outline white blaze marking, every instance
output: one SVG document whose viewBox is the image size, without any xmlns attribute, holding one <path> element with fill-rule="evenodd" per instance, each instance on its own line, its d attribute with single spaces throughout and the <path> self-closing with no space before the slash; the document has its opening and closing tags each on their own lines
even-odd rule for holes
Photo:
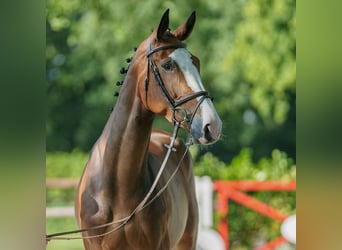
<svg viewBox="0 0 342 250">
<path fill-rule="evenodd" d="M 188 85 L 194 92 L 203 91 L 205 90 L 202 83 L 199 73 L 197 69 L 194 65 L 192 61 L 190 52 L 184 48 L 179 48 L 170 53 L 169 57 L 176 62 L 183 74 L 186 81 Z M 222 123 L 216 111 L 212 102 L 208 97 L 203 102 L 200 107 L 201 116 L 201 120 L 202 126 L 209 124 L 214 125 L 211 128 L 213 132 L 218 138 L 221 130 L 221 125 Z M 198 97 L 197 100 L 198 100 L 202 97 Z"/>
<path fill-rule="evenodd" d="M 192 61 L 190 52 L 187 49 L 183 48 L 179 48 L 175 50 L 168 56 L 175 61 L 183 73 L 183 74 L 188 85 L 193 91 L 194 92 L 203 91 L 205 90 L 202 83 L 199 73 L 197 69 L 194 65 Z M 214 111 L 214 107 L 211 100 L 207 97 L 202 104 L 202 108 L 199 108 L 202 110 L 202 114 L 208 113 L 204 111 L 210 111 L 208 110 Z M 201 99 L 197 96 L 197 100 Z"/>
<path fill-rule="evenodd" d="M 171 58 L 175 61 L 183 73 L 186 81 L 191 89 L 195 92 L 201 91 L 205 90 L 201 81 L 201 79 L 197 69 L 194 65 L 191 58 L 191 55 L 187 49 L 183 48 L 179 48 L 175 50 L 168 56 Z"/>
</svg>

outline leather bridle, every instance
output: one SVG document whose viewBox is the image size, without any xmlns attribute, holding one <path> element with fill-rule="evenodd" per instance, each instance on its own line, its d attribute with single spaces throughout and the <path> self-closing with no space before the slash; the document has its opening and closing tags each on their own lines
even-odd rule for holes
<svg viewBox="0 0 342 250">
<path fill-rule="evenodd" d="M 150 39 L 148 39 L 146 46 L 146 56 L 148 60 L 147 77 L 146 75 L 145 83 L 146 99 L 147 97 L 148 86 L 149 80 L 149 70 L 151 69 L 159 87 L 160 87 L 165 98 L 172 110 L 172 119 L 174 123 L 177 122 L 186 123 L 190 126 L 198 109 L 202 102 L 207 98 L 213 99 L 206 90 L 194 92 L 188 95 L 180 98 L 176 100 L 173 99 L 166 87 L 159 72 L 158 68 L 155 63 L 153 58 L 153 54 L 159 51 L 174 48 L 174 49 L 181 48 L 186 48 L 186 44 L 180 42 L 172 44 L 164 45 L 156 47 L 152 49 Z M 180 106 L 194 99 L 199 98 L 197 97 L 202 97 L 198 101 L 196 107 L 189 118 L 187 112 Z M 183 112 L 183 119 L 179 121 L 176 117 L 176 112 L 180 112 L 179 111 Z"/>
</svg>

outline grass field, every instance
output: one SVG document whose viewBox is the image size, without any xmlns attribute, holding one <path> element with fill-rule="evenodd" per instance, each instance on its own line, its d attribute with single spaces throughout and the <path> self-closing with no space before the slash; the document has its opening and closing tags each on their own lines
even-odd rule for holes
<svg viewBox="0 0 342 250">
<path fill-rule="evenodd" d="M 77 227 L 76 222 L 74 218 L 51 218 L 46 220 L 46 233 L 49 234 L 65 231 L 69 231 L 77 229 Z M 84 250 L 82 240 L 53 240 L 48 243 L 46 250 Z M 72 234 L 74 235 L 69 235 L 72 236 L 78 236 L 81 234 Z"/>
<path fill-rule="evenodd" d="M 86 160 L 87 162 L 88 154 L 80 151 L 76 150 L 71 153 L 62 152 L 48 153 L 46 155 L 46 178 L 78 178 L 81 176 Z M 75 189 L 48 189 L 46 192 L 46 207 L 63 206 L 74 206 Z M 46 234 L 51 234 L 65 231 L 69 231 L 78 229 L 74 216 L 70 218 L 50 218 L 46 219 Z M 82 240 L 52 240 L 47 245 L 46 250 L 84 250 L 83 244 Z M 80 234 L 74 234 L 68 236 L 80 236 Z"/>
</svg>

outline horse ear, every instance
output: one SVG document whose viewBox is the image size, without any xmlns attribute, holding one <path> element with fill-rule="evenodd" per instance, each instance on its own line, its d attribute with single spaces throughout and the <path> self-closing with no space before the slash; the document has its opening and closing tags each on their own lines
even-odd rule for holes
<svg viewBox="0 0 342 250">
<path fill-rule="evenodd" d="M 184 39 L 188 38 L 192 31 L 196 20 L 196 13 L 194 10 L 186 22 L 180 25 L 177 29 L 173 31 L 173 34 L 181 41 L 186 40 Z"/>
<path fill-rule="evenodd" d="M 164 35 L 166 31 L 169 27 L 169 9 L 167 9 L 163 15 L 160 22 L 158 27 L 157 30 L 157 40 L 162 40 Z"/>
</svg>

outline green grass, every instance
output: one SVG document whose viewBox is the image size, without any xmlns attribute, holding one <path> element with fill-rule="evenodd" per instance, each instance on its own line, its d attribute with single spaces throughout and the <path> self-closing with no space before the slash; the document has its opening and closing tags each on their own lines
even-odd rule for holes
<svg viewBox="0 0 342 250">
<path fill-rule="evenodd" d="M 90 154 L 75 150 L 71 153 L 63 152 L 48 152 L 46 155 L 46 178 L 71 178 L 80 177 L 89 155 Z M 46 193 L 46 207 L 59 206 L 74 206 L 75 189 L 49 189 Z M 50 234 L 78 229 L 75 218 L 50 218 L 46 220 L 46 234 Z M 84 250 L 83 244 L 83 240 L 52 240 L 46 245 L 46 250 Z M 71 236 L 80 236 L 80 234 L 72 234 Z"/>
<path fill-rule="evenodd" d="M 51 234 L 59 232 L 68 231 L 74 230 L 78 228 L 76 222 L 74 218 L 51 218 L 46 220 L 46 234 Z M 84 250 L 83 244 L 83 240 L 51 240 L 47 245 L 46 250 Z M 80 234 L 79 234 L 72 234 L 74 235 L 69 235 L 70 237 L 75 236 L 73 237 L 80 236 Z"/>
</svg>

